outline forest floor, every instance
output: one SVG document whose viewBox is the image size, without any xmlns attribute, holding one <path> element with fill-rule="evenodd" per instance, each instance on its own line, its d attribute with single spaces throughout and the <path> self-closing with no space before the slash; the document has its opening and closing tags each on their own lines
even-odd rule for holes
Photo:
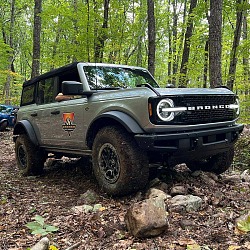
<svg viewBox="0 0 250 250">
<path fill-rule="evenodd" d="M 179 184 L 184 186 L 188 189 L 190 194 L 197 195 L 203 199 L 203 205 L 200 211 L 196 212 L 169 213 L 169 229 L 163 234 L 155 238 L 138 239 L 130 235 L 126 228 L 124 217 L 129 206 L 134 202 L 138 201 L 138 194 L 115 199 L 106 196 L 100 192 L 93 177 L 89 171 L 84 172 L 82 168 L 75 163 L 58 161 L 45 168 L 45 173 L 37 177 L 22 177 L 19 173 L 15 162 L 14 145 L 12 139 L 12 131 L 0 132 L 0 250 L 18 250 L 28 249 L 41 239 L 42 235 L 33 235 L 25 225 L 36 215 L 42 216 L 47 224 L 56 226 L 60 229 L 52 234 L 47 235 L 51 243 L 59 249 L 66 249 L 79 242 L 79 249 L 130 249 L 137 250 L 144 249 L 148 250 L 179 249 L 220 249 L 224 250 L 245 249 L 250 249 L 250 233 L 241 234 L 235 230 L 235 219 L 250 209 L 250 183 L 239 178 L 241 171 L 231 170 L 222 175 L 213 183 L 207 183 L 201 178 L 192 176 L 190 171 L 173 172 L 169 175 L 165 174 L 159 177 L 166 183 L 170 190 L 172 186 Z M 88 190 L 93 190 L 99 195 L 96 203 L 100 203 L 104 209 L 97 212 L 81 213 L 72 212 L 71 208 L 77 205 L 82 205 L 80 196 Z"/>
</svg>

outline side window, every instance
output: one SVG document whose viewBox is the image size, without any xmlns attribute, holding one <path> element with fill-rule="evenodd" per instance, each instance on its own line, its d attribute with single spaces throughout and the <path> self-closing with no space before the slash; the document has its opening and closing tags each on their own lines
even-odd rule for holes
<svg viewBox="0 0 250 250">
<path fill-rule="evenodd" d="M 35 88 L 35 84 L 27 86 L 26 85 L 23 89 L 21 102 L 21 106 L 22 106 L 34 103 L 35 102 L 34 97 Z"/>
<path fill-rule="evenodd" d="M 37 103 L 40 104 L 44 104 L 51 103 L 55 101 L 55 97 L 57 90 L 56 77 L 52 78 L 50 78 L 43 80 L 40 81 L 38 85 L 37 98 Z"/>
</svg>

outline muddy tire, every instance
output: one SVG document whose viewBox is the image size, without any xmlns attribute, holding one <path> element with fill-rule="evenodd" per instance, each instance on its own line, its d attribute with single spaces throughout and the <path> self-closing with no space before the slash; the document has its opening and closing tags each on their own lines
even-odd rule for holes
<svg viewBox="0 0 250 250">
<path fill-rule="evenodd" d="M 0 121 L 0 132 L 6 131 L 4 130 L 6 129 L 8 125 L 8 121 L 4 120 Z"/>
<path fill-rule="evenodd" d="M 94 141 L 92 158 L 94 174 L 101 189 L 109 195 L 120 196 L 135 192 L 145 187 L 148 181 L 149 173 L 148 159 L 145 153 L 140 150 L 133 137 L 122 128 L 113 126 L 103 128 L 98 132 Z"/>
<path fill-rule="evenodd" d="M 23 176 L 34 175 L 38 175 L 42 173 L 44 165 L 45 159 L 43 152 L 36 147 L 29 139 L 26 135 L 19 135 L 16 140 L 15 143 L 15 151 L 18 168 L 19 168 L 20 172 Z"/>
<path fill-rule="evenodd" d="M 228 150 L 228 151 L 221 153 L 218 154 L 211 157 L 210 158 L 199 161 L 194 161 L 187 163 L 187 165 L 191 171 L 201 170 L 203 171 L 212 172 L 216 174 L 220 174 L 226 171 L 231 165 L 233 161 L 234 153 L 234 149 L 233 147 Z"/>
</svg>

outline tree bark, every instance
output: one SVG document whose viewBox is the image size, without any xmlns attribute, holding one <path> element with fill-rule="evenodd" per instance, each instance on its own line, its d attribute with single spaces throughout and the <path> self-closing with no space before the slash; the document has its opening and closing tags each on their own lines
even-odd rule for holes
<svg viewBox="0 0 250 250">
<path fill-rule="evenodd" d="M 99 33 L 95 46 L 95 61 L 100 62 L 104 61 L 103 60 L 103 58 L 104 44 L 107 38 L 107 36 L 106 31 L 108 27 L 109 11 L 109 1 L 111 0 L 104 0 L 104 11 L 103 22 L 101 30 Z"/>
<path fill-rule="evenodd" d="M 192 18 L 193 11 L 197 4 L 197 0 L 191 0 L 190 5 L 188 21 L 185 36 L 184 45 L 182 59 L 180 70 L 180 85 L 185 86 L 187 85 L 187 66 L 189 58 L 190 50 L 190 38 L 192 37 L 193 31 L 193 16 Z"/>
<path fill-rule="evenodd" d="M 34 13 L 34 18 L 33 37 L 33 49 L 32 68 L 31 78 L 38 76 L 40 73 L 40 45 L 41 27 L 41 16 L 40 16 L 42 9 L 42 0 L 35 0 Z"/>
<path fill-rule="evenodd" d="M 209 44 L 208 46 L 208 41 L 206 41 L 205 47 L 204 58 L 204 62 L 203 77 L 203 88 L 207 88 L 207 83 L 208 67 L 208 50 Z"/>
<path fill-rule="evenodd" d="M 156 36 L 155 25 L 154 5 L 154 0 L 147 0 L 147 5 L 148 23 L 148 69 L 150 73 L 154 76 L 155 70 L 155 52 L 156 48 L 155 41 Z"/>
<path fill-rule="evenodd" d="M 209 69 L 210 83 L 210 87 L 214 87 L 222 85 L 221 63 L 222 45 L 221 46 L 222 36 L 222 10 L 223 0 L 210 0 L 210 17 L 208 18 L 209 24 Z"/>
<path fill-rule="evenodd" d="M 243 54 L 243 62 L 244 76 L 244 80 L 245 82 L 249 82 L 250 80 L 249 63 L 248 54 L 249 56 L 249 49 L 247 49 L 246 53 Z M 242 36 L 244 41 L 247 41 L 248 39 L 248 32 L 247 15 L 247 11 L 244 11 L 243 16 L 243 32 Z"/>
<path fill-rule="evenodd" d="M 239 9 L 239 5 L 240 6 L 244 0 L 237 0 L 237 14 L 236 25 L 234 33 L 234 39 L 231 52 L 230 55 L 230 61 L 229 72 L 228 76 L 227 87 L 232 90 L 234 85 L 236 71 L 237 61 L 237 49 L 239 45 L 241 34 L 241 30 L 243 18 L 243 12 L 242 7 L 240 11 Z"/>
<path fill-rule="evenodd" d="M 173 70 L 172 75 L 173 73 L 172 82 L 172 83 L 175 87 L 176 85 L 176 76 L 178 68 L 177 55 L 176 56 L 177 44 L 177 26 L 178 22 L 177 9 L 177 0 L 173 0 L 172 3 L 173 8 L 173 12 L 172 35 L 173 40 L 172 41 L 172 47 L 173 65 Z"/>
<path fill-rule="evenodd" d="M 12 78 L 10 72 L 14 72 L 14 60 L 13 51 L 9 50 L 9 57 L 8 62 L 9 60 L 8 67 L 8 73 L 6 81 L 4 85 L 4 89 L 3 93 L 5 98 L 5 104 L 11 104 L 11 94 L 10 90 Z M 10 49 L 14 49 L 13 36 L 15 20 L 15 0 L 12 0 L 11 3 L 11 9 L 10 24 L 10 28 L 9 45 Z M 3 32 L 4 43 L 8 44 L 7 37 L 5 36 L 5 32 Z"/>
</svg>

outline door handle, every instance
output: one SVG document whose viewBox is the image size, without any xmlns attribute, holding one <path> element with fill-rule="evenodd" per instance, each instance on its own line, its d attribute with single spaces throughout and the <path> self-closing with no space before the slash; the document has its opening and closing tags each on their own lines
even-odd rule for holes
<svg viewBox="0 0 250 250">
<path fill-rule="evenodd" d="M 60 111 L 58 110 L 54 110 L 56 111 L 52 111 L 51 114 L 54 115 L 60 114 Z"/>
<path fill-rule="evenodd" d="M 37 116 L 38 115 L 36 112 L 34 113 L 29 114 L 33 117 Z"/>
</svg>

